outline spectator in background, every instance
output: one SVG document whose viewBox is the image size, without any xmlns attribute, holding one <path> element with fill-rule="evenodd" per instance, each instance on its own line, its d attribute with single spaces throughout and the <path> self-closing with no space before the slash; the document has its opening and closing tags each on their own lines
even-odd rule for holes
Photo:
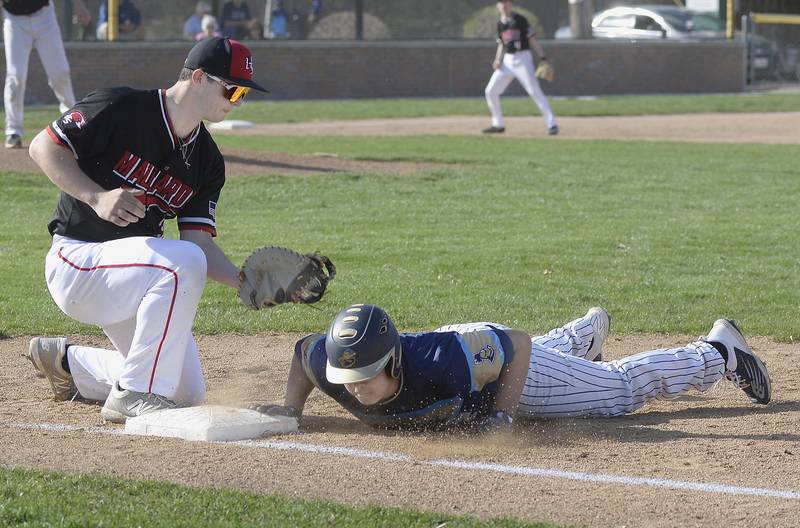
<svg viewBox="0 0 800 528">
<path fill-rule="evenodd" d="M 216 18 L 209 14 L 205 14 L 202 19 L 201 26 L 202 30 L 194 36 L 196 41 L 211 37 L 220 37 L 219 24 Z"/>
<path fill-rule="evenodd" d="M 93 29 L 91 26 L 92 16 L 82 0 L 72 0 L 73 7 L 72 24 L 78 26 L 74 29 L 76 30 L 73 36 L 73 40 L 80 41 L 90 40 L 91 39 L 90 35 L 93 35 Z"/>
<path fill-rule="evenodd" d="M 283 38 L 288 37 L 288 14 L 283 5 L 282 1 L 278 0 L 275 7 L 271 13 L 270 26 L 270 31 L 273 38 Z"/>
<path fill-rule="evenodd" d="M 321 17 L 322 13 L 322 0 L 311 0 L 311 8 L 308 17 L 308 22 L 311 23 L 316 22 Z"/>
<path fill-rule="evenodd" d="M 247 29 L 251 19 L 250 11 L 247 4 L 242 0 L 228 0 L 223 6 L 221 19 L 222 29 L 224 36 L 240 40 L 244 38 L 247 34 Z"/>
<path fill-rule="evenodd" d="M 118 39 L 123 40 L 141 39 L 143 36 L 143 29 L 141 26 L 142 19 L 140 11 L 134 4 L 132 0 L 121 0 L 118 9 Z M 108 40 L 108 4 L 107 0 L 103 0 L 100 5 L 98 18 L 97 35 L 98 40 Z"/>
<path fill-rule="evenodd" d="M 247 39 L 252 40 L 260 40 L 264 38 L 264 27 L 261 21 L 256 18 L 253 18 L 248 25 Z"/>
<path fill-rule="evenodd" d="M 292 39 L 305 39 L 307 32 L 307 23 L 308 17 L 295 7 L 291 12 L 289 17 L 288 26 L 289 37 Z"/>
<path fill-rule="evenodd" d="M 211 7 L 210 3 L 204 0 L 201 0 L 197 2 L 194 14 L 187 18 L 183 27 L 183 38 L 190 40 L 195 40 L 197 35 L 203 32 L 202 21 L 204 16 L 211 14 Z"/>
</svg>

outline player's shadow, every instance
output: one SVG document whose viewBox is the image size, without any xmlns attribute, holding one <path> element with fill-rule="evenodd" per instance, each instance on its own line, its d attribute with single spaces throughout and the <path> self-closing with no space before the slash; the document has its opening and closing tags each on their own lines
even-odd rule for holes
<svg viewBox="0 0 800 528">
<path fill-rule="evenodd" d="M 447 430 L 422 429 L 418 430 L 395 430 L 377 429 L 364 424 L 354 417 L 347 417 L 312 415 L 304 415 L 299 429 L 300 433 L 330 433 L 346 435 L 391 437 L 401 436 L 406 437 L 424 437 L 425 439 L 454 437 L 459 438 L 476 436 L 474 432 L 459 429 Z"/>
<path fill-rule="evenodd" d="M 793 428 L 789 427 L 780 432 L 768 431 L 745 425 L 738 427 L 736 434 L 717 430 L 723 427 L 714 421 L 740 417 L 764 416 L 779 413 L 800 413 L 800 402 L 779 402 L 763 406 L 745 405 L 734 407 L 697 408 L 672 411 L 651 411 L 611 418 L 594 417 L 590 418 L 569 418 L 529 419 L 521 420 L 519 427 L 526 435 L 541 436 L 556 436 L 567 441 L 571 438 L 605 438 L 620 442 L 643 443 L 653 443 L 684 439 L 729 439 L 764 442 L 774 441 L 787 442 L 800 442 L 800 434 L 795 433 Z M 667 430 L 656 426 L 679 420 L 703 420 L 707 421 L 706 430 L 702 432 L 684 430 L 674 427 Z"/>
<path fill-rule="evenodd" d="M 595 417 L 573 418 L 518 418 L 514 431 L 523 437 L 529 437 L 538 443 L 549 438 L 560 445 L 588 438 L 605 438 L 619 442 L 652 443 L 683 439 L 731 439 L 755 441 L 800 442 L 800 434 L 792 432 L 762 432 L 758 430 L 743 428 L 735 434 L 715 430 L 720 427 L 714 420 L 793 412 L 800 412 L 800 402 L 781 402 L 762 406 L 746 405 L 731 407 L 697 408 L 672 411 L 648 411 L 611 418 Z M 463 430 L 439 431 L 423 430 L 417 431 L 409 430 L 399 431 L 375 429 L 352 417 L 313 415 L 304 415 L 299 432 L 312 433 L 330 433 L 348 435 L 366 435 L 388 437 L 398 436 L 453 437 L 475 436 L 473 432 Z M 708 422 L 707 431 L 701 432 L 681 430 L 674 428 L 667 430 L 654 426 L 680 420 L 704 420 Z"/>
<path fill-rule="evenodd" d="M 306 172 L 327 173 L 343 172 L 339 169 L 314 166 L 303 164 L 298 164 L 265 160 L 245 157 L 234 155 L 225 155 L 226 163 L 236 163 L 249 166 L 269 169 L 268 172 L 280 172 L 280 169 Z"/>
<path fill-rule="evenodd" d="M 368 426 L 354 417 L 323 416 L 319 415 L 304 415 L 300 427 L 300 432 L 309 433 L 331 433 L 347 435 L 351 434 L 381 436 L 395 436 L 399 433 L 395 431 L 376 429 Z M 407 432 L 404 434 L 415 434 Z"/>
</svg>

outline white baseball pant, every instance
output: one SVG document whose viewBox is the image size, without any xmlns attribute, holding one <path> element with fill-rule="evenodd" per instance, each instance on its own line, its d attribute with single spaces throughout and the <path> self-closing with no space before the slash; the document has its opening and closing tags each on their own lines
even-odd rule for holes
<svg viewBox="0 0 800 528">
<path fill-rule="evenodd" d="M 725 375 L 725 361 L 714 346 L 704 341 L 697 341 L 678 348 L 652 350 L 609 362 L 593 362 L 583 358 L 591 340 L 588 336 L 580 337 L 577 329 L 587 326 L 583 319 L 578 319 L 543 336 L 532 338 L 532 351 L 527 380 L 522 392 L 518 414 L 539 417 L 590 416 L 615 416 L 631 413 L 653 399 L 675 399 L 693 389 L 705 392 Z"/>
<path fill-rule="evenodd" d="M 556 121 L 546 96 L 542 90 L 536 76 L 532 56 L 530 50 L 523 50 L 512 54 L 506 53 L 503 57 L 501 67 L 495 70 L 485 89 L 485 95 L 492 117 L 492 126 L 499 127 L 505 127 L 500 98 L 514 78 L 518 80 L 525 90 L 537 105 L 546 123 L 548 128 L 556 126 Z"/>
<path fill-rule="evenodd" d="M 206 280 L 206 257 L 201 249 L 192 242 L 148 237 L 134 237 L 99 243 L 78 241 L 56 235 L 46 259 L 46 282 L 53 299 L 63 312 L 79 322 L 101 326 L 116 350 L 109 350 L 73 345 L 68 348 L 68 363 L 78 391 L 84 398 L 104 401 L 117 380 L 122 388 L 146 393 L 151 392 L 168 398 L 183 406 L 199 404 L 205 396 L 205 384 L 198 354 L 191 331 L 196 311 Z"/>
<path fill-rule="evenodd" d="M 680 348 L 653 350 L 609 362 L 595 362 L 584 359 L 591 344 L 593 331 L 589 319 L 582 317 L 540 336 L 532 337 L 532 351 L 526 383 L 523 389 L 517 414 L 531 417 L 616 416 L 633 412 L 652 399 L 675 399 L 694 388 L 702 392 L 710 388 L 725 375 L 725 361 L 713 345 L 700 340 Z M 508 328 L 496 323 L 483 322 L 444 326 L 435 331 L 470 331 L 490 325 L 500 328 Z"/>
<path fill-rule="evenodd" d="M 5 131 L 6 135 L 16 134 L 21 136 L 24 132 L 23 125 L 24 99 L 31 51 L 35 47 L 42 63 L 50 86 L 60 103 L 60 112 L 64 112 L 75 104 L 75 98 L 71 81 L 69 66 L 65 52 L 53 2 L 31 15 L 13 15 L 4 10 L 4 21 L 3 26 L 6 63 L 6 71 L 4 103 L 6 122 Z"/>
</svg>

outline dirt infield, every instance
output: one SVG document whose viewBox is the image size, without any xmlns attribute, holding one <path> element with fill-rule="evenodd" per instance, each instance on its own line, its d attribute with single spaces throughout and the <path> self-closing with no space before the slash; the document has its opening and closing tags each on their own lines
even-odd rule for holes
<svg viewBox="0 0 800 528">
<path fill-rule="evenodd" d="M 541 521 L 596 526 L 708 526 L 713 525 L 796 526 L 800 491 L 800 381 L 800 345 L 777 344 L 763 337 L 750 340 L 756 351 L 766 359 L 773 375 L 775 400 L 766 407 L 751 405 L 741 391 L 724 381 L 705 395 L 696 393 L 674 402 L 657 402 L 632 415 L 614 419 L 565 419 L 519 424 L 510 435 L 479 437 L 383 433 L 368 429 L 316 392 L 309 401 L 306 419 L 298 434 L 284 435 L 273 440 L 405 455 L 409 459 L 395 460 L 296 449 L 274 449 L 99 434 L 89 428 L 103 426 L 97 405 L 77 402 L 53 403 L 47 382 L 34 377 L 33 369 L 20 354 L 26 349 L 27 337 L 0 340 L 0 444 L 0 465 L 44 468 L 171 481 L 196 486 L 213 486 L 298 497 L 331 499 L 348 503 L 411 507 L 448 513 L 468 513 L 486 517 L 507 515 Z M 199 336 L 198 343 L 207 376 L 210 403 L 227 404 L 281 400 L 294 335 L 273 334 L 257 336 Z M 688 337 L 638 336 L 615 339 L 612 333 L 604 353 L 614 358 L 656 346 L 672 346 L 689 341 Z M 565 472 L 672 480 L 700 484 L 700 489 L 667 489 L 640 484 L 597 482 L 568 479 Z M 795 499 L 709 492 L 713 484 L 794 491 Z M 463 467 L 465 463 L 488 463 L 556 471 L 550 476 L 500 473 L 486 468 Z M 18 424 L 63 424 L 80 428 L 70 431 L 21 429 Z M 432 463 L 440 458 L 462 461 L 461 468 Z M 104 340 L 74 337 L 82 342 L 106 347 Z"/>
<path fill-rule="evenodd" d="M 558 117 L 561 134 L 551 139 L 592 139 L 751 143 L 800 144 L 800 113 L 743 113 L 739 114 L 704 114 L 649 116 L 581 117 Z M 241 129 L 225 132 L 231 134 L 256 135 L 272 135 L 379 136 L 426 135 L 481 135 L 481 130 L 490 124 L 487 117 L 429 117 L 425 118 L 385 119 L 259 125 L 250 129 Z M 506 118 L 506 133 L 497 137 L 548 137 L 542 120 L 538 116 Z"/>
<path fill-rule="evenodd" d="M 767 406 L 751 405 L 742 392 L 723 381 L 706 394 L 693 393 L 673 402 L 654 402 L 633 415 L 612 419 L 539 420 L 516 425 L 512 434 L 480 437 L 452 435 L 382 433 L 368 429 L 316 392 L 312 395 L 300 433 L 275 437 L 272 446 L 209 444 L 107 434 L 96 404 L 51 401 L 49 387 L 22 357 L 29 335 L 0 340 L 0 466 L 31 467 L 151 479 L 296 497 L 329 499 L 352 504 L 375 504 L 490 517 L 505 515 L 539 521 L 605 527 L 636 526 L 711 526 L 796 527 L 800 502 L 800 345 L 776 343 L 765 336 L 749 339 L 755 350 L 768 362 L 774 383 L 774 401 Z M 636 118 L 561 118 L 562 139 L 630 139 L 797 144 L 800 140 L 800 113 L 640 117 Z M 196 336 L 208 383 L 208 403 L 238 405 L 248 401 L 280 401 L 295 334 Z M 246 133 L 285 135 L 365 135 L 478 133 L 486 118 L 438 118 L 260 126 Z M 226 150 L 229 176 L 270 172 L 314 175 L 336 171 L 403 172 L 428 167 L 411 163 L 358 162 L 325 155 L 306 156 Z M 603 355 L 611 359 L 653 348 L 676 346 L 692 340 L 694 336 L 614 336 L 612 332 Z M 507 137 L 546 137 L 540 118 L 509 118 Z M 37 171 L 25 151 L 0 150 L 1 170 Z M 83 345 L 108 346 L 103 338 L 72 337 Z"/>
<path fill-rule="evenodd" d="M 800 144 L 800 113 L 748 113 L 744 114 L 709 114 L 621 117 L 563 117 L 558 120 L 562 133 L 552 139 L 597 139 L 786 144 Z M 488 125 L 485 117 L 435 117 L 431 118 L 385 119 L 258 125 L 249 129 L 238 129 L 214 132 L 215 134 L 285 136 L 328 135 L 333 136 L 464 135 L 480 135 L 482 128 Z M 322 175 L 330 173 L 351 171 L 404 174 L 442 165 L 427 163 L 361 161 L 342 158 L 330 153 L 299 155 L 274 152 L 262 152 L 225 148 L 226 172 L 229 177 L 253 174 L 272 174 Z M 506 134 L 497 137 L 548 137 L 540 117 L 508 117 Z M 0 167 L 4 170 L 40 172 L 24 149 L 0 149 Z"/>
<path fill-rule="evenodd" d="M 338 172 L 359 172 L 405 174 L 429 168 L 441 167 L 443 165 L 430 163 L 360 161 L 342 158 L 330 153 L 317 153 L 309 155 L 298 155 L 276 152 L 260 152 L 238 149 L 222 149 L 226 164 L 226 176 L 230 178 L 256 174 L 321 175 Z M 0 170 L 30 172 L 40 172 L 37 165 L 30 158 L 26 149 L 0 149 Z"/>
</svg>

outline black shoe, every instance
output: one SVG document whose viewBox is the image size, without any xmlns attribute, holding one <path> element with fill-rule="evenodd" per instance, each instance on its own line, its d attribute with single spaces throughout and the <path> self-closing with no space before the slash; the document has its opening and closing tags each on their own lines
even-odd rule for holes
<svg viewBox="0 0 800 528">
<path fill-rule="evenodd" d="M 484 129 L 481 131 L 485 134 L 495 134 L 504 133 L 505 129 L 504 127 L 500 127 L 493 126 Z"/>
<path fill-rule="evenodd" d="M 548 135 L 558 135 L 559 133 L 559 129 L 557 126 L 553 126 L 548 129 Z"/>
<path fill-rule="evenodd" d="M 753 403 L 766 404 L 771 400 L 771 381 L 766 366 L 752 351 L 746 342 L 743 335 L 734 321 L 725 319 L 718 319 L 706 339 L 724 345 L 728 354 L 725 377 L 732 382 L 746 394 Z"/>
<path fill-rule="evenodd" d="M 13 149 L 16 148 L 22 148 L 22 144 L 21 137 L 16 134 L 6 135 L 5 144 L 5 148 Z"/>
</svg>

